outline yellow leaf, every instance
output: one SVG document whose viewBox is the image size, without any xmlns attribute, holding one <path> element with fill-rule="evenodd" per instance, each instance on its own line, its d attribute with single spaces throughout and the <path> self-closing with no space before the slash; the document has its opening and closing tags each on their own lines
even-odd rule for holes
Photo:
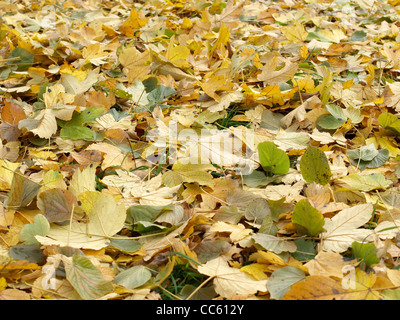
<svg viewBox="0 0 400 320">
<path fill-rule="evenodd" d="M 149 59 L 149 52 L 145 51 L 142 53 L 138 51 L 135 47 L 130 47 L 123 50 L 118 57 L 119 61 L 123 67 L 123 72 L 127 75 L 128 83 L 133 83 L 137 79 L 142 80 L 148 73 L 150 69 L 150 65 L 147 64 L 147 60 Z"/>
<path fill-rule="evenodd" d="M 205 82 L 200 84 L 201 87 L 205 93 L 216 101 L 221 103 L 221 97 L 215 92 L 218 91 L 229 91 L 233 88 L 233 84 L 231 80 L 231 79 L 224 75 L 214 75 Z"/>
<path fill-rule="evenodd" d="M 298 68 L 298 63 L 293 63 L 288 60 L 284 59 L 283 60 L 285 64 L 282 68 L 278 69 L 278 56 L 273 56 L 264 66 L 261 73 L 257 76 L 257 80 L 264 82 L 264 85 L 277 85 L 288 81 L 292 79 Z"/>
<path fill-rule="evenodd" d="M 189 66 L 187 59 L 188 58 L 190 54 L 190 49 L 185 46 L 181 45 L 175 46 L 172 44 L 176 41 L 174 35 L 170 40 L 166 55 L 166 58 L 175 65 L 180 68 L 185 68 Z"/>
<path fill-rule="evenodd" d="M 309 53 L 307 46 L 304 45 L 300 48 L 299 52 L 299 56 L 304 59 L 306 59 L 308 57 Z"/>
<path fill-rule="evenodd" d="M 257 261 L 257 263 L 268 264 L 275 264 L 283 266 L 287 265 L 286 264 L 282 258 L 276 254 L 271 251 L 262 251 L 260 250 L 255 253 L 251 255 L 249 260 L 252 261 Z"/>
<path fill-rule="evenodd" d="M 0 190 L 6 190 L 10 189 L 14 174 L 14 171 L 22 164 L 20 163 L 13 163 L 7 160 L 1 160 L 0 158 Z"/>
<path fill-rule="evenodd" d="M 248 265 L 241 268 L 240 267 L 240 271 L 242 271 L 250 275 L 257 280 L 263 280 L 268 279 L 268 277 L 265 272 L 270 272 L 270 271 L 267 265 L 263 264 L 255 263 Z"/>
<path fill-rule="evenodd" d="M 367 273 L 359 269 L 355 269 L 355 283 L 352 283 L 350 278 L 350 288 L 347 290 L 351 293 L 346 297 L 355 300 L 380 300 L 381 296 L 380 291 L 382 285 L 384 286 L 390 284 L 390 281 L 384 282 L 384 281 L 380 284 L 378 284 L 378 288 L 374 288 L 378 278 L 376 274 L 372 272 Z"/>
<path fill-rule="evenodd" d="M 5 278 L 3 277 L 1 277 L 0 280 L 0 291 L 3 291 L 7 286 L 7 282 Z"/>
<path fill-rule="evenodd" d="M 185 17 L 184 16 L 183 21 L 181 25 L 181 28 L 186 30 L 191 28 L 193 25 L 192 21 L 189 18 Z"/>
<path fill-rule="evenodd" d="M 247 237 L 252 233 L 252 229 L 246 229 L 244 225 L 239 223 L 240 224 L 235 225 L 227 223 L 222 221 L 218 221 L 210 228 L 210 232 L 225 232 L 230 234 L 230 238 L 232 242 L 237 242 Z"/>
<path fill-rule="evenodd" d="M 341 284 L 337 281 L 331 278 L 322 276 L 308 276 L 305 280 L 297 283 L 293 285 L 286 293 L 282 300 L 331 300 L 335 299 L 338 300 L 345 300 L 346 295 L 349 292 L 343 288 Z"/>
<path fill-rule="evenodd" d="M 125 35 L 129 37 L 135 36 L 135 32 L 145 25 L 148 19 L 144 17 L 144 15 L 143 11 L 138 12 L 134 9 L 132 9 L 129 17 L 123 24 L 120 28 L 120 31 Z"/>
<path fill-rule="evenodd" d="M 290 40 L 297 43 L 300 43 L 305 41 L 308 35 L 308 33 L 305 29 L 303 25 L 297 21 L 295 21 L 293 26 L 290 26 L 282 27 L 282 31 L 288 40 Z"/>
<path fill-rule="evenodd" d="M 222 23 L 219 31 L 219 35 L 217 40 L 211 49 L 211 54 L 217 49 L 219 49 L 224 46 L 226 45 L 229 40 L 229 30 L 227 26 L 223 23 Z"/>
<path fill-rule="evenodd" d="M 82 57 L 87 60 L 91 62 L 93 64 L 97 66 L 107 63 L 106 58 L 108 57 L 109 53 L 97 42 L 98 43 L 91 44 L 84 48 L 82 52 Z"/>
</svg>

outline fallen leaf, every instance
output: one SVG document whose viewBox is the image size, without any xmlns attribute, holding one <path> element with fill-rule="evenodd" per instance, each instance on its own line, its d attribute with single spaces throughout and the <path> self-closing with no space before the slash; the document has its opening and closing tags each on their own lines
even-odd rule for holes
<svg viewBox="0 0 400 320">
<path fill-rule="evenodd" d="M 211 260 L 197 268 L 199 272 L 213 278 L 214 287 L 216 292 L 224 298 L 228 298 L 235 295 L 251 295 L 257 293 L 258 291 L 265 292 L 267 291 L 267 280 L 255 280 L 254 278 L 238 269 L 230 267 L 227 262 L 223 257 L 218 257 L 218 258 Z"/>
</svg>

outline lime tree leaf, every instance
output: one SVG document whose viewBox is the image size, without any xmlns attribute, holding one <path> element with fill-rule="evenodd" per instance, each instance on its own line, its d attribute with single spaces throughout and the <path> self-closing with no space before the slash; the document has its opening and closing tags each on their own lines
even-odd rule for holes
<svg viewBox="0 0 400 320">
<path fill-rule="evenodd" d="M 345 182 L 348 186 L 348 188 L 343 188 L 349 190 L 357 190 L 366 192 L 377 189 L 384 189 L 388 187 L 393 183 L 391 180 L 387 180 L 382 174 L 377 174 L 373 173 L 373 174 L 366 175 L 354 174 L 349 174 L 339 180 Z M 341 188 L 337 190 L 342 190 Z"/>
<path fill-rule="evenodd" d="M 48 221 L 44 215 L 40 214 L 39 214 L 35 216 L 33 224 L 27 224 L 23 227 L 19 236 L 20 240 L 24 242 L 24 244 L 28 245 L 33 244 L 37 244 L 38 242 L 35 237 L 37 235 L 42 236 L 46 236 L 48 233 L 50 229 L 50 225 Z"/>
<path fill-rule="evenodd" d="M 9 61 L 5 62 L 8 64 L 17 65 L 17 67 L 16 71 L 26 71 L 32 66 L 34 59 L 34 57 L 32 53 L 25 49 L 21 47 L 17 47 L 8 55 L 7 59 L 9 59 Z"/>
<path fill-rule="evenodd" d="M 271 211 L 270 206 L 268 200 L 261 198 L 257 199 L 256 199 L 252 202 L 249 205 L 246 209 L 245 214 L 246 219 L 255 223 L 261 224 L 266 216 L 271 215 Z"/>
<path fill-rule="evenodd" d="M 74 111 L 72 115 L 72 117 L 69 121 L 65 121 L 59 120 L 58 123 L 61 127 L 70 127 L 81 126 L 88 123 L 92 122 L 102 115 L 105 108 L 101 107 L 96 107 L 92 106 L 80 112 Z"/>
<path fill-rule="evenodd" d="M 116 248 L 121 251 L 128 253 L 133 253 L 137 251 L 141 248 L 141 244 L 136 240 L 123 237 L 120 237 L 116 236 L 111 239 L 110 246 Z"/>
<path fill-rule="evenodd" d="M 371 243 L 362 243 L 355 241 L 352 244 L 351 249 L 352 247 L 352 253 L 355 258 L 362 261 L 361 262 L 360 267 L 365 269 L 366 270 L 373 265 L 379 263 L 380 260 L 378 259 L 377 254 L 377 249 L 375 245 Z"/>
<path fill-rule="evenodd" d="M 356 166 L 358 166 L 362 171 L 366 168 L 376 168 L 382 166 L 389 158 L 389 152 L 387 149 L 383 149 L 377 150 L 374 144 L 373 143 L 354 150 L 350 150 L 347 152 L 351 163 Z"/>
<path fill-rule="evenodd" d="M 106 237 L 111 237 L 121 230 L 124 224 L 126 217 L 126 211 L 123 205 L 117 205 L 117 204 L 113 196 L 109 194 L 105 194 L 97 191 L 87 191 L 78 196 L 78 198 L 82 207 L 90 220 L 87 226 L 88 228 L 88 232 Z"/>
<path fill-rule="evenodd" d="M 81 208 L 85 211 L 87 217 L 87 221 L 74 221 L 69 225 L 62 225 L 52 224 L 50 229 L 46 237 L 36 235 L 36 239 L 42 244 L 68 246 L 75 248 L 83 248 L 97 250 L 110 245 L 110 238 L 120 231 L 123 228 L 126 217 L 126 211 L 123 204 L 118 205 L 112 195 L 103 193 L 96 191 L 85 191 L 78 198 L 81 204 Z"/>
<path fill-rule="evenodd" d="M 318 147 L 309 146 L 301 158 L 300 163 L 300 167 L 301 173 L 305 181 L 309 183 L 315 182 L 319 184 L 324 185 L 328 184 L 332 175 L 331 172 L 328 160 L 324 152 L 317 148 Z"/>
<path fill-rule="evenodd" d="M 279 177 L 267 177 L 263 172 L 259 171 L 253 171 L 252 173 L 243 176 L 243 183 L 250 187 L 256 188 L 261 186 L 265 186 L 275 181 Z"/>
<path fill-rule="evenodd" d="M 88 140 L 93 139 L 94 135 L 93 131 L 90 128 L 81 126 L 69 126 L 62 128 L 60 131 L 60 137 L 65 140 L 65 139 L 78 140 Z"/>
<path fill-rule="evenodd" d="M 350 159 L 355 160 L 355 161 L 359 159 L 365 161 L 370 161 L 374 159 L 379 153 L 374 144 L 372 143 L 358 149 L 352 150 L 350 150 L 347 152 Z"/>
<path fill-rule="evenodd" d="M 350 41 L 363 41 L 367 40 L 367 34 L 366 32 L 362 30 L 357 30 L 359 31 L 355 31 L 352 35 L 351 34 Z"/>
<path fill-rule="evenodd" d="M 305 234 L 309 235 L 313 237 L 324 231 L 323 227 L 325 223 L 323 215 L 315 208 L 311 205 L 308 199 L 303 199 L 296 203 L 292 217 L 292 222 L 296 227 L 297 231 L 301 234 Z"/>
<path fill-rule="evenodd" d="M 73 94 L 76 95 L 83 93 L 89 90 L 92 86 L 94 84 L 98 81 L 98 74 L 94 71 L 90 71 L 85 79 L 81 81 L 78 80 L 74 75 L 63 73 L 61 77 L 61 82 L 65 88 L 67 93 Z"/>
<path fill-rule="evenodd" d="M 164 173 L 162 177 L 162 181 L 165 186 L 170 187 L 174 187 L 183 183 L 184 182 L 196 182 L 201 185 L 206 185 L 213 186 L 213 176 L 209 173 L 205 171 L 210 170 L 215 170 L 214 166 L 210 164 L 184 164 L 177 162 L 172 166 L 172 170 Z"/>
<path fill-rule="evenodd" d="M 291 241 L 284 238 L 280 238 L 272 235 L 266 234 L 257 233 L 250 237 L 254 240 L 255 244 L 261 246 L 263 249 L 271 251 L 277 254 L 279 254 L 283 252 L 295 252 L 297 249 L 296 245 Z"/>
<path fill-rule="evenodd" d="M 113 284 L 109 281 L 105 280 L 101 272 L 86 256 L 82 255 L 74 254 L 71 260 L 63 255 L 62 260 L 64 264 L 66 274 L 66 278 L 82 299 L 87 300 L 92 300 L 97 299 L 113 291 Z"/>
<path fill-rule="evenodd" d="M 273 272 L 268 280 L 267 287 L 271 295 L 272 299 L 280 300 L 286 293 L 290 289 L 292 285 L 300 281 L 304 281 L 306 277 L 304 271 L 298 268 L 291 266 L 287 266 L 276 270 Z"/>
<path fill-rule="evenodd" d="M 317 127 L 321 128 L 322 129 L 331 130 L 339 128 L 342 125 L 346 122 L 346 119 L 338 119 L 333 116 L 329 114 L 324 114 L 319 117 L 316 122 Z"/>
<path fill-rule="evenodd" d="M 315 244 L 312 240 L 299 239 L 294 241 L 294 242 L 297 247 L 297 251 L 291 254 L 296 259 L 300 261 L 308 261 L 313 259 L 316 255 Z"/>
<path fill-rule="evenodd" d="M 77 200 L 75 196 L 71 191 L 58 188 L 53 188 L 40 193 L 37 199 L 38 208 L 42 211 L 49 222 L 62 222 L 70 219 L 71 213 L 72 215 L 73 208 L 77 206 Z"/>
<path fill-rule="evenodd" d="M 131 206 L 127 211 L 127 222 L 132 224 L 141 221 L 153 222 L 156 218 L 162 211 L 164 207 L 162 206 L 139 205 L 138 205 L 134 205 L 136 206 Z"/>
<path fill-rule="evenodd" d="M 144 266 L 140 265 L 138 265 L 120 272 L 114 279 L 114 283 L 122 286 L 129 289 L 133 289 L 141 286 L 146 283 L 150 279 L 152 275 L 148 268 Z"/>
<path fill-rule="evenodd" d="M 381 113 L 378 118 L 378 124 L 384 128 L 392 131 L 397 134 L 400 134 L 400 119 L 398 119 L 396 115 L 386 112 L 382 113 Z"/>
<path fill-rule="evenodd" d="M 14 173 L 6 205 L 8 208 L 13 209 L 24 207 L 30 204 L 31 202 L 36 196 L 38 192 L 41 187 L 41 185 L 32 181 L 28 179 L 18 172 L 14 172 Z"/>
<path fill-rule="evenodd" d="M 258 148 L 259 158 L 261 165 L 265 171 L 270 172 L 274 174 L 288 174 L 290 166 L 290 162 L 289 158 L 286 153 L 286 152 L 278 148 L 273 142 L 266 141 L 258 144 Z"/>
<path fill-rule="evenodd" d="M 390 155 L 389 151 L 386 149 L 382 149 L 378 150 L 378 155 L 373 159 L 364 165 L 368 168 L 377 168 L 381 166 L 386 163 L 389 159 Z"/>
</svg>

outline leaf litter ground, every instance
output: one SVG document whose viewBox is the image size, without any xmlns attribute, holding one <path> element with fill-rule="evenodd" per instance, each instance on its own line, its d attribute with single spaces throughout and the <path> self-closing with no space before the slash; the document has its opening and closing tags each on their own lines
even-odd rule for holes
<svg viewBox="0 0 400 320">
<path fill-rule="evenodd" d="M 352 0 L 262 1 L 45 1 L 33 2 L 20 0 L 0 3 L 0 90 L 1 94 L 0 155 L 0 299 L 127 299 L 131 300 L 158 299 L 298 299 L 400 299 L 399 240 L 400 207 L 399 184 L 400 38 L 399 1 Z"/>
</svg>

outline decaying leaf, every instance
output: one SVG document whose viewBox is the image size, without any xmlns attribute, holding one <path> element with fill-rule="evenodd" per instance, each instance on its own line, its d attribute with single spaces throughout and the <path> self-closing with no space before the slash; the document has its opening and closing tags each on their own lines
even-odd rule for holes
<svg viewBox="0 0 400 320">
<path fill-rule="evenodd" d="M 254 278 L 238 269 L 230 267 L 225 259 L 221 257 L 209 261 L 205 264 L 198 267 L 198 271 L 213 278 L 215 291 L 223 297 L 228 298 L 237 295 L 250 295 L 256 293 L 257 291 L 266 292 L 267 290 L 266 283 L 267 285 L 267 280 L 255 280 Z"/>
<path fill-rule="evenodd" d="M 339 300 L 400 299 L 399 261 L 400 253 L 399 143 L 400 129 L 400 31 L 398 23 L 399 0 L 316 1 L 312 0 L 258 1 L 232 0 L 210 1 L 100 1 L 67 1 L 13 1 L 0 1 L 0 299 L 128 300 L 171 299 L 258 299 Z"/>
</svg>

